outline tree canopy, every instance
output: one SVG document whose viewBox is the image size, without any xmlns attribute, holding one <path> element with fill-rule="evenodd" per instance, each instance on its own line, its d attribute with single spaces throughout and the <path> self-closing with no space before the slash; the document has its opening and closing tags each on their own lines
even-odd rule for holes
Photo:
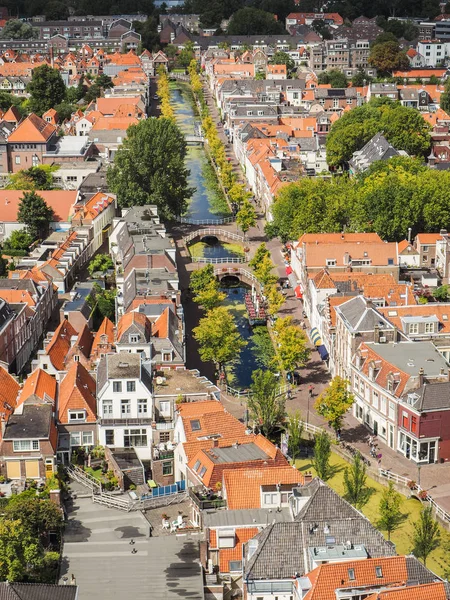
<svg viewBox="0 0 450 600">
<path fill-rule="evenodd" d="M 271 371 L 263 370 L 256 370 L 252 374 L 251 394 L 247 401 L 249 411 L 252 418 L 265 436 L 270 436 L 276 427 L 280 425 L 285 416 L 285 399 L 283 395 L 278 395 L 279 383 L 278 379 Z"/>
<path fill-rule="evenodd" d="M 38 37 L 38 32 L 34 29 L 30 23 L 25 23 L 20 20 L 12 19 L 7 21 L 0 34 L 0 39 L 30 39 Z"/>
<path fill-rule="evenodd" d="M 88 270 L 90 275 L 96 272 L 106 273 L 106 271 L 114 266 L 112 258 L 109 254 L 97 254 L 90 262 L 88 266 Z"/>
<path fill-rule="evenodd" d="M 346 113 L 332 125 L 326 141 L 327 155 L 327 160 L 330 166 L 337 166 L 349 161 L 355 151 L 359 150 L 377 133 L 381 131 L 388 141 L 398 150 L 403 150 L 413 156 L 424 156 L 430 148 L 430 128 L 418 111 L 385 98 L 376 98 L 361 107 L 356 107 Z"/>
<path fill-rule="evenodd" d="M 54 187 L 53 173 L 59 169 L 59 165 L 39 165 L 22 170 L 10 175 L 10 180 L 7 189 L 22 190 L 52 190 Z"/>
<path fill-rule="evenodd" d="M 273 13 L 250 7 L 245 7 L 236 11 L 231 18 L 228 25 L 227 30 L 228 35 L 268 35 L 282 33 L 284 30 L 284 24 L 275 19 Z"/>
<path fill-rule="evenodd" d="M 315 403 L 315 408 L 320 415 L 325 418 L 328 423 L 335 431 L 341 428 L 343 417 L 352 405 L 355 397 L 349 391 L 349 382 L 337 375 L 332 381 L 328 388 L 318 397 Z"/>
<path fill-rule="evenodd" d="M 187 179 L 189 172 L 185 167 L 186 143 L 183 135 L 172 119 L 145 119 L 127 129 L 127 137 L 115 156 L 114 164 L 109 168 L 107 176 L 108 183 L 112 191 L 117 194 L 119 206 L 124 207 L 149 204 L 157 204 L 160 215 L 164 218 L 171 218 L 183 214 L 193 190 L 188 187 Z"/>
<path fill-rule="evenodd" d="M 32 70 L 32 78 L 27 87 L 27 91 L 30 95 L 29 104 L 30 111 L 35 113 L 40 116 L 45 112 L 56 105 L 62 103 L 66 97 L 66 87 L 59 71 L 50 67 L 46 63 Z"/>
<path fill-rule="evenodd" d="M 404 51 L 400 49 L 400 47 L 397 41 L 387 41 L 387 42 L 375 44 L 372 48 L 368 60 L 369 64 L 377 69 L 381 73 L 391 73 L 395 70 L 407 70 L 410 66 L 409 59 Z"/>
<path fill-rule="evenodd" d="M 331 70 L 323 72 L 319 74 L 318 79 L 319 84 L 330 84 L 332 88 L 346 88 L 348 85 L 348 81 L 344 73 L 337 69 L 331 69 Z"/>
<path fill-rule="evenodd" d="M 48 206 L 43 198 L 34 191 L 24 192 L 19 205 L 17 218 L 20 223 L 24 223 L 27 227 L 28 233 L 32 236 L 33 240 L 39 238 L 43 239 L 48 233 L 50 223 L 53 218 L 53 209 Z"/>
</svg>

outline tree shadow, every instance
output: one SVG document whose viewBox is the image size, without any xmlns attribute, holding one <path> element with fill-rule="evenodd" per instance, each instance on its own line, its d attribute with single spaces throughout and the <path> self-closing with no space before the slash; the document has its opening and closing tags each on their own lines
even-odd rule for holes
<svg viewBox="0 0 450 600">
<path fill-rule="evenodd" d="M 328 478 L 330 479 L 336 476 L 336 475 L 344 470 L 345 466 L 343 465 L 335 464 L 337 465 L 330 465 L 329 467 L 328 474 Z"/>
<path fill-rule="evenodd" d="M 300 467 L 296 467 L 298 471 L 310 471 L 313 467 L 312 463 L 308 463 Z"/>
<path fill-rule="evenodd" d="M 355 506 L 352 502 L 348 494 L 345 494 L 343 497 L 345 500 L 354 506 L 359 510 L 361 510 L 368 502 L 372 496 L 376 493 L 376 489 L 371 487 L 367 487 L 363 492 L 360 499 L 359 498 L 358 506 Z"/>
<path fill-rule="evenodd" d="M 400 513 L 397 518 L 393 521 L 393 526 L 391 532 L 391 534 L 395 532 L 398 528 L 400 528 L 403 524 L 408 518 L 410 514 L 409 512 L 405 513 Z M 376 527 L 382 531 L 383 532 L 387 534 L 387 530 L 384 527 L 384 523 L 383 523 L 381 518 L 376 522 Z M 413 538 L 410 535 L 411 539 Z"/>
</svg>

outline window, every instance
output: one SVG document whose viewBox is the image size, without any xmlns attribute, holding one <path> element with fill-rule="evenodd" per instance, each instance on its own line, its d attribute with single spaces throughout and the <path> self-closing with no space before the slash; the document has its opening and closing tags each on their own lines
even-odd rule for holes
<svg viewBox="0 0 450 600">
<path fill-rule="evenodd" d="M 200 431 L 201 429 L 201 425 L 199 420 L 191 420 L 190 422 L 192 431 Z"/>
<path fill-rule="evenodd" d="M 13 449 L 15 452 L 32 451 L 39 450 L 39 441 L 35 440 L 14 440 L 13 443 Z"/>
<path fill-rule="evenodd" d="M 37 155 L 35 153 L 32 157 L 32 166 L 38 166 L 39 164 L 39 160 Z M 52 119 L 48 119 L 49 121 Z"/>
<path fill-rule="evenodd" d="M 419 332 L 419 324 L 417 323 L 412 323 L 410 324 L 409 325 L 409 334 L 418 334 Z"/>
<path fill-rule="evenodd" d="M 376 574 L 377 578 L 381 578 L 383 577 L 382 568 L 381 566 L 377 566 L 375 567 L 376 571 Z"/>
<path fill-rule="evenodd" d="M 374 391 L 373 392 L 372 397 L 372 402 L 373 406 L 377 411 L 379 407 L 379 397 L 378 392 Z"/>
<path fill-rule="evenodd" d="M 75 362 L 79 362 L 80 357 L 78 356 L 80 355 L 74 355 L 74 357 L 73 357 Z"/>
<path fill-rule="evenodd" d="M 204 478 L 203 477 L 205 474 L 207 469 L 205 468 L 207 467 L 202 467 L 199 474 L 200 478 Z"/>
<path fill-rule="evenodd" d="M 416 434 L 417 432 L 417 417 L 415 416 L 411 416 L 411 432 Z"/>
<path fill-rule="evenodd" d="M 160 432 L 159 437 L 159 441 L 160 443 L 164 443 L 170 441 L 170 433 L 168 432 Z"/>
<path fill-rule="evenodd" d="M 272 505 L 277 504 L 278 498 L 278 494 L 276 493 L 265 493 L 263 499 L 265 505 Z"/>
<path fill-rule="evenodd" d="M 132 343 L 139 343 L 140 338 L 139 334 L 130 334 L 129 338 L 129 342 Z"/>
<path fill-rule="evenodd" d="M 105 430 L 105 444 L 114 446 L 114 430 Z"/>
<path fill-rule="evenodd" d="M 422 262 L 426 262 L 428 261 L 428 257 L 427 255 L 423 255 L 422 260 Z"/>
<path fill-rule="evenodd" d="M 220 529 L 217 531 L 218 537 L 218 548 L 235 548 L 235 533 L 234 529 Z"/>
<path fill-rule="evenodd" d="M 128 392 L 135 392 L 136 390 L 136 382 L 134 381 L 127 381 L 126 385 L 127 391 Z"/>
<path fill-rule="evenodd" d="M 406 429 L 409 429 L 409 417 L 408 413 L 404 412 L 402 414 L 402 427 Z"/>
<path fill-rule="evenodd" d="M 112 416 L 113 412 L 113 405 L 112 400 L 104 400 L 103 403 L 103 417 L 106 418 L 109 416 Z"/>
<path fill-rule="evenodd" d="M 16 156 L 15 159 L 15 164 L 21 164 L 21 158 L 20 156 Z"/>
<path fill-rule="evenodd" d="M 122 392 L 122 382 L 120 381 L 114 381 L 113 384 L 113 392 L 118 393 Z"/>
<path fill-rule="evenodd" d="M 429 333 L 434 333 L 434 323 L 425 323 L 425 333 L 431 334 Z"/>
<path fill-rule="evenodd" d="M 86 432 L 82 432 L 82 445 L 93 445 L 93 432 L 91 431 L 84 431 Z"/>
<path fill-rule="evenodd" d="M 382 397 L 381 398 L 381 404 L 380 409 L 383 414 L 386 414 L 386 398 Z"/>
<path fill-rule="evenodd" d="M 121 400 L 121 413 L 122 415 L 126 415 L 131 413 L 131 409 L 130 400 Z"/>
<path fill-rule="evenodd" d="M 161 401 L 160 404 L 160 412 L 161 416 L 170 417 L 171 413 L 171 403 L 168 401 Z M 191 421 L 191 426 L 193 431 L 195 431 L 194 427 Z"/>
<path fill-rule="evenodd" d="M 147 447 L 147 429 L 124 429 L 124 448 L 135 447 Z"/>
<path fill-rule="evenodd" d="M 394 265 L 394 259 L 392 258 L 388 258 L 388 265 Z"/>
<path fill-rule="evenodd" d="M 326 265 L 327 267 L 331 267 L 336 266 L 336 259 L 326 259 Z"/>
<path fill-rule="evenodd" d="M 238 560 L 239 561 L 229 561 L 229 572 L 241 572 L 242 570 L 242 561 Z"/>
<path fill-rule="evenodd" d="M 390 418 L 393 422 L 395 419 L 395 405 L 393 402 L 389 401 L 389 420 Z"/>
<path fill-rule="evenodd" d="M 147 414 L 148 410 L 147 400 L 145 399 L 141 399 L 139 400 L 138 401 L 138 414 Z"/>
<path fill-rule="evenodd" d="M 69 411 L 69 421 L 84 421 L 86 417 L 86 415 L 85 411 Z"/>
<path fill-rule="evenodd" d="M 163 472 L 163 476 L 169 476 L 173 474 L 173 466 L 172 461 L 164 461 L 162 464 Z"/>
<path fill-rule="evenodd" d="M 351 581 L 356 579 L 355 574 L 355 573 L 354 569 L 350 568 L 349 570 L 348 568 L 348 576 Z"/>
<path fill-rule="evenodd" d="M 172 359 L 172 353 L 170 352 L 164 352 L 163 355 L 163 362 L 170 362 Z"/>
</svg>

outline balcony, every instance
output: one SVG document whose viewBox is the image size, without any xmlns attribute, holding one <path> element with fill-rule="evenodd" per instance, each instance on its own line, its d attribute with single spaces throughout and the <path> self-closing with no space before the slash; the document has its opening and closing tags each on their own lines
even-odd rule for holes
<svg viewBox="0 0 450 600">
<path fill-rule="evenodd" d="M 152 419 L 150 418 L 101 418 L 98 423 L 102 426 L 123 426 L 152 425 Z"/>
<path fill-rule="evenodd" d="M 191 499 L 197 506 L 200 510 L 215 509 L 222 508 L 226 508 L 226 500 L 212 493 L 206 494 L 201 491 L 194 488 L 189 488 L 189 495 Z"/>
<path fill-rule="evenodd" d="M 170 420 L 172 421 L 166 421 L 156 422 L 156 430 L 162 430 L 162 431 L 166 430 L 170 430 L 174 428 L 174 421 Z"/>
</svg>

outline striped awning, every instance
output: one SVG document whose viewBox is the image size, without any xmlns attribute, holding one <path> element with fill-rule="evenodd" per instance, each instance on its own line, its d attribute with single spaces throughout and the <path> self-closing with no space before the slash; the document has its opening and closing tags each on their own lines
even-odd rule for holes
<svg viewBox="0 0 450 600">
<path fill-rule="evenodd" d="M 318 332 L 317 328 L 312 328 L 310 332 L 310 336 L 311 340 L 315 346 L 319 346 L 323 344 L 319 331 Z"/>
</svg>

